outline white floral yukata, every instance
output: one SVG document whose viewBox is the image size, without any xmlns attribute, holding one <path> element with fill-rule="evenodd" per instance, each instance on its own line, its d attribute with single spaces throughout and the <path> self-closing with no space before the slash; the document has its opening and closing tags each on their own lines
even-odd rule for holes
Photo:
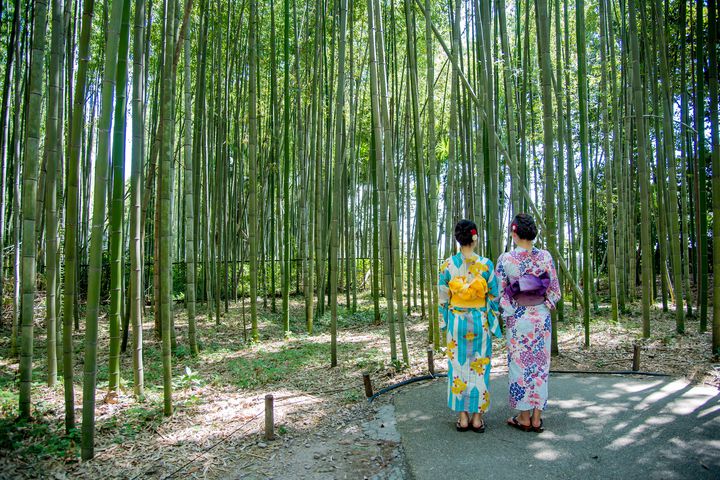
<svg viewBox="0 0 720 480">
<path fill-rule="evenodd" d="M 508 352 L 509 386 L 509 404 L 511 408 L 523 411 L 535 409 L 544 410 L 547 403 L 551 347 L 551 311 L 562 296 L 552 258 L 549 252 L 533 247 L 531 251 L 518 247 L 512 251 L 502 254 L 497 263 L 496 274 L 500 281 L 500 308 L 505 324 L 505 330 Z M 522 276 L 527 274 L 539 276 L 544 273 L 550 276 L 550 282 L 546 290 L 544 303 L 532 306 L 522 306 L 506 292 L 506 288 Z"/>
</svg>

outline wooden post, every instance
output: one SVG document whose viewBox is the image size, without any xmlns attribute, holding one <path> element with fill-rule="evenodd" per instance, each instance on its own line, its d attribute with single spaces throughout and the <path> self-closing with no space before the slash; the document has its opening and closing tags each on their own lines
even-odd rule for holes
<svg viewBox="0 0 720 480">
<path fill-rule="evenodd" d="M 428 368 L 429 372 L 431 375 L 435 375 L 434 360 L 434 351 L 432 347 L 428 347 L 427 350 L 427 354 Z"/>
<path fill-rule="evenodd" d="M 370 378 L 369 373 L 363 373 L 363 377 L 365 392 L 366 397 L 369 398 L 373 396 L 373 390 Z"/>
<path fill-rule="evenodd" d="M 274 440 L 274 414 L 273 410 L 274 398 L 272 394 L 267 394 L 265 397 L 265 430 L 264 439 L 269 441 L 270 440 Z"/>
<path fill-rule="evenodd" d="M 632 371 L 639 371 L 640 369 L 640 345 L 636 344 L 634 344 L 633 358 L 632 367 Z"/>
</svg>

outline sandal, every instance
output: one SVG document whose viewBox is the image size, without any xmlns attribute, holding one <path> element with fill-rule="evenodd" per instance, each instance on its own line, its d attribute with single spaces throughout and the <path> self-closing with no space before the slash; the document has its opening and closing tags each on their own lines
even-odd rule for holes
<svg viewBox="0 0 720 480">
<path fill-rule="evenodd" d="M 529 425 L 524 425 L 519 422 L 517 418 L 517 416 L 512 417 L 512 419 L 508 420 L 507 419 L 507 424 L 512 427 L 520 430 L 524 432 L 529 432 L 533 431 L 533 428 L 531 424 Z"/>
<path fill-rule="evenodd" d="M 476 433 L 484 433 L 485 431 L 485 423 L 484 419 L 481 419 L 481 425 L 478 427 L 476 427 L 473 423 L 469 424 L 470 428 Z"/>
<path fill-rule="evenodd" d="M 531 422 L 532 432 L 541 433 L 544 431 L 543 423 L 543 419 L 541 417 L 540 421 L 540 425 L 537 427 L 533 426 L 532 423 L 532 419 Z"/>
<path fill-rule="evenodd" d="M 459 432 L 466 432 L 471 429 L 471 424 L 469 423 L 465 426 L 463 427 L 461 424 L 459 418 L 456 423 L 456 430 Z"/>
</svg>

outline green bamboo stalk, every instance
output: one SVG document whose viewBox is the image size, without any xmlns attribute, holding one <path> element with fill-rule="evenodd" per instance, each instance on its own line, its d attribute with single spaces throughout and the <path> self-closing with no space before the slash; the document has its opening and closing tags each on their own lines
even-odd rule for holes
<svg viewBox="0 0 720 480">
<path fill-rule="evenodd" d="M 184 174 L 185 228 L 186 295 L 186 304 L 188 319 L 188 339 L 192 356 L 198 355 L 198 347 L 196 337 L 195 302 L 196 286 L 196 267 L 194 222 L 194 175 L 193 140 L 192 133 L 193 129 L 190 58 L 190 36 L 191 28 L 188 28 L 188 33 L 184 41 L 184 111 L 186 118 L 184 137 Z"/>
<path fill-rule="evenodd" d="M 701 333 L 707 331 L 708 283 L 707 221 L 706 176 L 705 113 L 704 75 L 705 57 L 703 47 L 703 40 L 705 31 L 703 14 L 704 6 L 704 0 L 696 0 L 696 38 L 695 42 L 696 50 L 696 77 L 695 116 L 694 114 L 696 137 L 695 179 L 697 244 L 697 275 L 698 283 L 697 290 L 700 320 L 698 329 Z"/>
<path fill-rule="evenodd" d="M 643 114 L 644 96 L 640 79 L 640 65 L 636 11 L 641 11 L 641 8 L 637 7 L 634 0 L 630 0 L 628 5 L 629 13 L 630 51 L 632 59 L 632 81 L 635 122 L 637 132 L 638 160 L 638 179 L 640 186 L 640 207 L 642 218 L 640 226 L 641 234 L 642 297 L 643 335 L 647 339 L 650 335 L 650 309 L 652 293 L 652 254 L 650 234 L 650 203 L 649 180 L 646 149 L 647 136 Z"/>
<path fill-rule="evenodd" d="M 258 74 L 256 37 L 258 12 L 256 0 L 250 0 L 249 37 L 249 64 L 250 68 L 249 77 L 249 166 L 249 208 L 248 212 L 250 259 L 250 293 L 252 336 L 253 342 L 259 339 L 257 316 L 257 276 L 258 272 L 257 259 L 257 192 L 257 149 L 258 145 L 257 118 L 257 78 Z"/>
<path fill-rule="evenodd" d="M 24 157 L 22 201 L 22 216 L 23 220 L 22 231 L 22 293 L 20 373 L 19 408 L 21 418 L 31 418 L 31 396 L 33 341 L 33 330 L 37 256 L 36 245 L 36 201 L 38 186 L 38 167 L 41 118 L 42 87 L 44 74 L 45 26 L 47 14 L 47 2 L 43 0 L 34 0 L 33 32 L 29 73 L 27 114 L 24 138 Z"/>
<path fill-rule="evenodd" d="M 613 206 L 613 172 L 610 149 L 610 139 L 608 101 L 609 90 L 608 85 L 607 33 L 608 27 L 608 19 L 605 0 L 599 0 L 600 22 L 600 31 L 601 75 L 601 108 L 603 141 L 602 147 L 605 164 L 606 201 L 608 241 L 607 248 L 607 263 L 612 317 L 613 321 L 618 322 L 618 288 L 616 264 L 615 239 L 615 224 Z"/>
<path fill-rule="evenodd" d="M 284 0 L 284 32 L 283 37 L 284 63 L 283 92 L 284 90 L 283 131 L 283 220 L 283 251 L 284 267 L 282 283 L 282 303 L 283 327 L 286 334 L 290 334 L 289 297 L 291 270 L 290 217 L 292 213 L 290 209 L 290 133 L 291 129 L 290 116 L 290 92 L 289 75 L 290 63 L 289 54 L 290 20 L 290 7 L 289 0 Z"/>
<path fill-rule="evenodd" d="M 171 173 L 171 166 L 173 159 L 173 132 L 174 128 L 173 113 L 173 102 L 174 80 L 172 61 L 175 49 L 175 38 L 173 26 L 175 14 L 175 0 L 167 0 L 164 22 L 165 52 L 163 66 L 163 93 L 161 97 L 161 116 L 164 130 L 163 131 L 158 178 L 159 182 L 158 195 L 160 218 L 159 258 L 158 258 L 160 308 L 162 327 L 162 342 L 164 415 L 169 416 L 173 414 L 172 395 L 172 338 L 172 268 L 171 259 L 172 237 L 172 208 L 171 203 L 173 187 Z"/>
<path fill-rule="evenodd" d="M 588 134 L 587 77 L 585 10 L 584 0 L 576 0 L 576 31 L 578 74 L 578 93 L 580 116 L 580 147 L 582 167 L 582 180 L 581 193 L 582 213 L 581 217 L 582 223 L 583 279 L 583 320 L 585 332 L 585 346 L 590 347 L 590 301 L 591 279 L 590 233 L 589 184 Z M 574 175 L 574 168 L 568 175 Z"/>
<path fill-rule="evenodd" d="M 429 272 L 432 273 L 438 270 L 438 246 L 437 242 L 438 222 L 438 205 L 437 201 L 438 177 L 438 169 L 435 152 L 436 146 L 435 126 L 434 89 L 435 76 L 434 71 L 434 51 L 432 37 L 431 9 L 430 0 L 425 0 L 425 33 L 427 76 L 426 82 L 427 86 L 427 148 L 428 180 L 429 186 L 428 191 L 429 231 L 428 240 L 430 247 L 428 253 L 430 257 L 432 267 Z M 439 323 L 438 304 L 438 293 L 436 288 L 431 288 L 432 301 L 431 306 L 431 311 L 433 326 L 433 346 L 437 350 L 441 343 Z"/>
<path fill-rule="evenodd" d="M 657 47 L 660 58 L 659 66 L 663 90 L 662 96 L 663 110 L 663 138 L 664 154 L 668 162 L 668 213 L 667 218 L 669 230 L 669 242 L 670 246 L 676 309 L 676 330 L 679 334 L 684 332 L 683 282 L 682 272 L 678 206 L 677 175 L 673 121 L 673 111 L 672 100 L 673 94 L 666 49 L 665 25 L 662 3 L 660 0 L 655 0 L 654 5 L 655 18 L 654 22 Z"/>
<path fill-rule="evenodd" d="M 48 93 L 48 102 L 46 120 L 46 142 L 47 170 L 45 194 L 47 207 L 45 212 L 46 234 L 45 238 L 47 267 L 46 272 L 46 309 L 48 386 L 55 386 L 57 379 L 57 346 L 56 341 L 57 335 L 56 316 L 57 306 L 56 299 L 59 271 L 57 264 L 58 223 L 57 218 L 57 167 L 60 162 L 62 150 L 62 138 L 58 128 L 59 106 L 63 100 L 60 94 L 60 62 L 63 25 L 63 4 L 58 0 L 53 0 L 51 18 L 52 25 L 51 48 Z"/>
<path fill-rule="evenodd" d="M 548 14 L 548 5 L 547 0 L 537 0 L 535 5 L 537 28 L 537 41 L 540 69 L 540 77 L 543 112 L 543 146 L 544 168 L 544 179 L 545 227 L 544 237 L 548 250 L 555 251 L 557 247 L 556 232 L 557 228 L 555 206 L 554 148 L 552 94 L 551 82 L 552 72 L 550 53 L 550 20 Z M 552 328 L 552 352 L 555 356 L 559 353 L 557 337 L 557 315 L 554 311 L 551 316 Z"/>
<path fill-rule="evenodd" d="M 375 173 L 377 177 L 377 188 L 379 201 L 380 219 L 380 233 L 378 237 L 378 245 L 382 252 L 382 265 L 384 273 L 384 287 L 387 306 L 387 318 L 389 333 L 391 362 L 397 362 L 396 332 L 395 317 L 395 298 L 393 292 L 393 273 L 391 263 L 391 257 L 388 220 L 388 205 L 386 191 L 386 172 L 383 164 L 385 160 L 383 154 L 383 119 L 380 113 L 380 95 L 377 53 L 381 48 L 376 43 L 376 17 L 373 11 L 375 7 L 374 0 L 368 0 L 368 34 L 370 66 L 370 80 L 373 126 Z M 402 310 L 402 304 L 397 304 L 397 310 Z"/>
<path fill-rule="evenodd" d="M 342 199 L 342 182 L 344 167 L 343 142 L 345 135 L 344 127 L 345 93 L 345 58 L 347 22 L 347 0 L 340 0 L 339 7 L 339 28 L 338 37 L 339 41 L 337 86 L 335 98 L 335 150 L 333 172 L 333 179 L 331 211 L 329 268 L 330 280 L 330 296 L 331 318 L 330 330 L 331 336 L 331 367 L 337 366 L 337 317 L 338 261 L 338 247 L 340 232 L 339 218 L 341 207 L 344 203 Z"/>
<path fill-rule="evenodd" d="M 108 390 L 108 394 L 115 394 L 119 386 L 120 378 L 120 328 L 123 299 L 122 294 L 122 287 L 123 275 L 122 269 L 123 259 L 123 242 L 122 237 L 124 210 L 125 140 L 125 134 L 127 103 L 126 89 L 127 85 L 130 21 L 130 13 L 131 7 L 130 0 L 124 0 L 124 4 L 120 32 L 116 79 L 116 86 L 117 90 L 114 119 L 112 157 L 112 198 L 110 210 L 110 306 L 108 315 L 110 335 L 110 344 Z"/>
<path fill-rule="evenodd" d="M 681 163 L 680 167 L 681 175 L 680 203 L 681 215 L 681 226 L 682 238 L 681 249 L 683 261 L 683 288 L 688 317 L 692 316 L 692 295 L 690 275 L 690 266 L 692 262 L 689 253 L 688 242 L 690 234 L 688 200 L 688 158 L 691 153 L 690 142 L 690 136 L 688 128 L 690 124 L 688 102 L 688 94 L 686 86 L 687 68 L 686 69 L 687 53 L 686 42 L 682 41 L 680 45 L 680 107 L 681 111 L 680 138 Z M 687 0 L 681 0 L 679 7 L 678 26 L 679 38 L 686 39 L 687 4 Z"/>
<path fill-rule="evenodd" d="M 142 228 L 141 222 L 142 182 L 142 167 L 144 152 L 144 126 L 145 122 L 144 97 L 144 57 L 145 0 L 138 0 L 135 5 L 135 14 L 133 32 L 133 88 L 132 111 L 132 142 L 130 186 L 131 201 L 130 214 L 130 273 L 129 294 L 131 299 L 130 312 L 133 335 L 133 352 L 132 356 L 133 370 L 133 388 L 136 398 L 142 399 L 144 395 L 143 342 L 143 301 Z"/>
<path fill-rule="evenodd" d="M 375 30 L 378 64 L 378 71 L 380 99 L 380 112 L 383 118 L 384 133 L 383 137 L 386 175 L 388 187 L 387 200 L 389 212 L 388 230 L 392 249 L 392 268 L 394 276 L 394 286 L 395 302 L 397 306 L 397 324 L 404 364 L 409 365 L 409 355 L 407 346 L 404 314 L 402 308 L 403 302 L 401 262 L 399 243 L 400 230 L 398 220 L 398 212 L 395 175 L 392 154 L 393 150 L 391 117 L 389 111 L 389 92 L 387 81 L 385 54 L 384 31 L 382 22 L 381 7 L 378 0 L 374 0 Z"/>
<path fill-rule="evenodd" d="M 712 177 L 713 205 L 713 272 L 720 272 L 720 131 L 718 105 L 718 61 L 717 56 L 711 53 L 709 57 L 709 75 L 710 113 L 713 173 Z M 718 40 L 718 28 L 717 21 L 716 0 L 708 0 L 709 42 L 708 40 L 708 52 L 717 52 Z M 712 341 L 712 353 L 715 357 L 720 356 L 720 301 L 716 300 L 713 303 Z M 714 281 L 713 288 L 714 299 L 720 299 L 720 281 Z"/>
<path fill-rule="evenodd" d="M 90 258 L 88 270 L 88 285 L 86 319 L 84 372 L 83 385 L 82 459 L 88 460 L 94 457 L 95 411 L 95 398 L 97 367 L 97 343 L 102 260 L 103 239 L 106 210 L 108 165 L 109 159 L 110 128 L 112 123 L 113 105 L 121 22 L 123 16 L 124 2 L 113 3 L 108 26 L 108 37 L 105 53 L 102 89 L 102 99 L 98 129 L 98 152 L 95 164 L 92 225 L 90 248 Z"/>
</svg>

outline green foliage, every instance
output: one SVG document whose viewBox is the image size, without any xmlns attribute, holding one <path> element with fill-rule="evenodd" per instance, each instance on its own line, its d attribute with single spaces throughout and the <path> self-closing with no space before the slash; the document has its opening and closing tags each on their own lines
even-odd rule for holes
<svg viewBox="0 0 720 480">
<path fill-rule="evenodd" d="M 180 389 L 184 389 L 203 386 L 205 382 L 199 374 L 200 373 L 192 371 L 189 366 L 185 366 L 185 373 L 180 377 L 176 379 L 173 383 L 175 388 Z"/>
<path fill-rule="evenodd" d="M 230 360 L 227 364 L 228 371 L 236 385 L 241 388 L 252 388 L 292 378 L 294 374 L 310 366 L 323 364 L 326 360 L 328 353 L 328 345 L 321 343 L 306 343 L 302 344 L 295 343 L 286 345 L 276 352 L 264 352 L 260 351 L 252 358 L 237 358 Z"/>
<path fill-rule="evenodd" d="M 355 365 L 357 370 L 365 372 L 382 371 L 385 367 L 385 362 L 386 358 L 384 352 L 374 348 L 364 349 L 356 355 L 356 360 Z"/>
<path fill-rule="evenodd" d="M 8 395 L 8 391 L 3 388 L 0 391 L 0 411 L 2 415 L 0 422 L 0 450 L 12 451 L 15 456 L 29 455 L 34 457 L 41 456 L 49 456 L 58 458 L 77 457 L 80 434 L 78 430 L 74 429 L 67 435 L 61 434 L 55 429 L 59 426 L 50 421 L 53 412 L 47 410 L 42 403 L 37 404 L 34 412 L 35 418 L 31 419 L 22 418 L 17 420 L 17 394 Z"/>
<path fill-rule="evenodd" d="M 112 442 L 120 444 L 128 440 L 133 440 L 137 435 L 143 431 L 154 431 L 162 422 L 163 418 L 162 411 L 159 406 L 153 404 L 152 408 L 148 408 L 141 406 L 135 406 L 131 407 L 126 411 L 122 421 L 116 416 L 103 423 L 100 428 L 104 429 L 106 428 L 111 429 L 116 433 Z"/>
</svg>

